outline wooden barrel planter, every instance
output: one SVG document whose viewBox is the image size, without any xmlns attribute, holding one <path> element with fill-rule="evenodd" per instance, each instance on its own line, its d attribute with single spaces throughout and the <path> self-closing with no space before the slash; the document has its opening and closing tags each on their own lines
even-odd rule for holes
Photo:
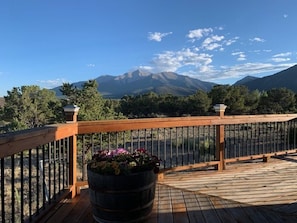
<svg viewBox="0 0 297 223">
<path fill-rule="evenodd" d="M 156 181 L 157 177 L 153 170 L 139 172 L 127 175 L 102 175 L 88 170 L 89 194 L 93 212 L 93 217 L 97 222 L 106 223 L 112 223 L 119 222 L 123 223 L 130 222 L 138 222 L 143 220 L 148 217 L 152 210 L 154 201 Z"/>
</svg>

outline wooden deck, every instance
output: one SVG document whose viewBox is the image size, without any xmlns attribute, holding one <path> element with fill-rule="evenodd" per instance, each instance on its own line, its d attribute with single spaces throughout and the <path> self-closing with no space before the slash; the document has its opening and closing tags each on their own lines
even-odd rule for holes
<svg viewBox="0 0 297 223">
<path fill-rule="evenodd" d="M 285 157 L 276 159 L 272 158 L 268 163 L 254 161 L 245 163 L 228 165 L 226 170 L 222 172 L 212 171 L 191 171 L 166 174 L 164 180 L 158 182 L 156 188 L 155 204 L 152 213 L 145 223 L 208 223 L 225 222 L 230 223 L 234 222 L 253 223 L 268 223 L 297 222 L 297 155 L 290 155 Z M 72 200 L 67 199 L 62 202 L 42 220 L 43 223 L 65 223 L 69 222 L 73 223 L 78 222 L 87 223 L 94 222 L 92 217 L 90 204 L 88 196 L 88 189 L 81 189 L 81 195 Z"/>
</svg>

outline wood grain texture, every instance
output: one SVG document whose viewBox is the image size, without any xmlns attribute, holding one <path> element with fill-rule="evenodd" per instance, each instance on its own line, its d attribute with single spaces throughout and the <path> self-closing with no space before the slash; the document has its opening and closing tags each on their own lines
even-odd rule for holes
<svg viewBox="0 0 297 223">
<path fill-rule="evenodd" d="M 238 222 L 247 223 L 268 223 L 297 222 L 297 156 L 291 155 L 278 159 L 273 158 L 267 163 L 253 161 L 253 162 L 228 165 L 224 172 L 210 171 L 189 171 L 166 174 L 163 180 L 157 183 L 153 212 L 144 223 L 214 223 L 218 222 L 225 223 L 234 223 Z M 48 216 L 44 217 L 42 223 L 94 222 L 92 218 L 91 208 L 88 196 L 88 189 L 81 189 L 81 194 L 73 199 L 66 199 L 56 207 L 54 211 L 49 212 Z"/>
</svg>

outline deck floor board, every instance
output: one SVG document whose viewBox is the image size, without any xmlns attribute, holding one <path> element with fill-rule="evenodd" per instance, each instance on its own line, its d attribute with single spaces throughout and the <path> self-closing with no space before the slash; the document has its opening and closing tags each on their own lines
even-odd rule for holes
<svg viewBox="0 0 297 223">
<path fill-rule="evenodd" d="M 222 172 L 210 171 L 188 171 L 166 174 L 164 180 L 157 181 L 156 192 L 153 210 L 151 215 L 144 223 L 212 223 L 221 222 L 234 223 L 238 222 L 247 223 L 268 223 L 297 222 L 297 156 L 291 155 L 283 159 L 271 159 L 268 163 L 258 162 L 245 163 L 228 165 L 226 170 Z M 80 195 L 73 199 L 66 199 L 59 203 L 54 210 L 50 212 L 42 219 L 40 223 L 94 223 L 91 207 L 88 195 L 88 189 L 82 189 Z"/>
</svg>

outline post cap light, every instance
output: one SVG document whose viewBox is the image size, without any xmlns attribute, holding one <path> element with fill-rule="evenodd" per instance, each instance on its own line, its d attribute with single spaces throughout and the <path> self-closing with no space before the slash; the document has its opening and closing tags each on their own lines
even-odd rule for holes
<svg viewBox="0 0 297 223">
<path fill-rule="evenodd" d="M 63 106 L 64 112 L 78 112 L 80 108 L 81 107 L 79 107 L 76 105 L 66 105 L 64 108 Z"/>
<path fill-rule="evenodd" d="M 217 111 L 218 113 L 221 112 L 225 112 L 225 109 L 228 107 L 226 105 L 222 104 L 217 104 L 213 106 L 213 107 L 216 113 Z"/>
</svg>

